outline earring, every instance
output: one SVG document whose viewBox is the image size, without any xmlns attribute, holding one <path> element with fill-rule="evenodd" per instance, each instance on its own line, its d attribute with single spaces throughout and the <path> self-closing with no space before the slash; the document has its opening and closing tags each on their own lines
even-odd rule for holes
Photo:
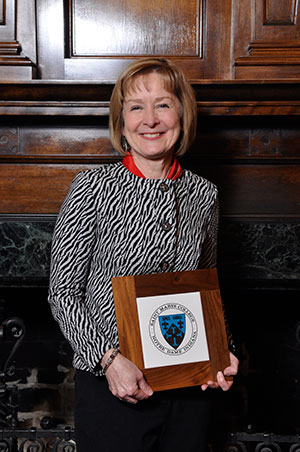
<svg viewBox="0 0 300 452">
<path fill-rule="evenodd" d="M 123 135 L 122 135 L 121 139 L 121 143 L 122 149 L 125 151 L 123 152 L 127 152 L 130 148 L 129 144 L 125 136 Z"/>
</svg>

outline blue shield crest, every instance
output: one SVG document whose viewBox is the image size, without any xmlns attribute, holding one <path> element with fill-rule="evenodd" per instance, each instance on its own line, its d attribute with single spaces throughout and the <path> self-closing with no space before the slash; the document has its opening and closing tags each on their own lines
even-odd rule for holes
<svg viewBox="0 0 300 452">
<path fill-rule="evenodd" d="M 173 314 L 171 315 L 163 315 L 159 316 L 159 323 L 162 334 L 164 338 L 170 346 L 176 350 L 182 342 L 184 338 L 186 330 L 186 323 L 185 314 Z"/>
</svg>

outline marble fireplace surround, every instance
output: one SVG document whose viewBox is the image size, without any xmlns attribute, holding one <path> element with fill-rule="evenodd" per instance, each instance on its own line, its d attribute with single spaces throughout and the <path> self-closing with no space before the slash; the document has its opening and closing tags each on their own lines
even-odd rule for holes
<svg viewBox="0 0 300 452">
<path fill-rule="evenodd" d="M 272 283 L 278 286 L 285 285 L 290 282 L 294 286 L 300 282 L 300 224 L 294 223 L 285 223 L 263 222 L 265 223 L 223 221 L 220 226 L 219 243 L 219 272 L 225 275 L 230 281 L 235 280 L 240 286 L 243 282 L 247 285 L 254 282 L 262 284 L 264 280 L 267 286 Z M 25 218 L 17 218 L 13 221 L 0 221 L 0 283 L 6 286 L 10 284 L 17 285 L 27 284 L 47 287 L 49 274 L 51 241 L 55 222 L 55 216 L 45 217 L 41 220 Z"/>
</svg>

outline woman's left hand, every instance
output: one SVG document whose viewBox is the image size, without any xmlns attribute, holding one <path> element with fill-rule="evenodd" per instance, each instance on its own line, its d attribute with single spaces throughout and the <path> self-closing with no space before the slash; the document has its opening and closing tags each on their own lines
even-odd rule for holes
<svg viewBox="0 0 300 452">
<path fill-rule="evenodd" d="M 216 388 L 220 387 L 223 391 L 228 391 L 231 387 L 233 383 L 233 380 L 226 380 L 226 377 L 232 376 L 232 377 L 236 375 L 238 371 L 239 361 L 230 351 L 230 366 L 226 367 L 223 372 L 219 371 L 217 374 L 217 382 L 211 381 L 209 381 L 205 384 L 201 385 L 202 390 L 206 390 L 208 388 Z"/>
</svg>

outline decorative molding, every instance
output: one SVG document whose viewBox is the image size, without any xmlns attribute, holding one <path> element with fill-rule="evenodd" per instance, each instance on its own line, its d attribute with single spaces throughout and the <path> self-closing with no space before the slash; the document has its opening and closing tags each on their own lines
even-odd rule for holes
<svg viewBox="0 0 300 452">
<path fill-rule="evenodd" d="M 33 63 L 32 63 L 28 57 L 19 55 L 15 56 L 8 55 L 1 55 L 0 53 L 0 66 L 17 66 L 15 67 L 21 66 L 34 67 Z"/>
<path fill-rule="evenodd" d="M 49 81 L 33 80 L 35 81 L 0 82 L 0 114 L 4 116 L 32 115 L 43 116 L 55 115 L 84 117 L 93 116 L 108 116 L 109 110 L 109 101 L 115 81 L 98 82 L 58 81 Z M 300 80 L 257 80 L 212 81 L 202 80 L 191 80 L 196 96 L 200 115 L 263 115 L 300 115 Z"/>
<path fill-rule="evenodd" d="M 248 52 L 250 56 L 254 57 L 261 56 L 266 57 L 266 56 L 282 58 L 293 57 L 300 57 L 300 42 L 295 41 L 295 42 L 288 41 L 274 42 L 270 42 L 256 41 L 249 44 L 248 48 Z"/>
<path fill-rule="evenodd" d="M 300 42 L 283 41 L 279 42 L 260 41 L 250 42 L 248 49 L 248 56 L 236 58 L 235 62 L 235 66 L 300 66 Z"/>
<path fill-rule="evenodd" d="M 274 156 L 272 157 L 280 156 L 280 130 L 276 129 L 256 129 L 250 131 L 249 155 L 257 157 Z"/>
<path fill-rule="evenodd" d="M 279 26 L 286 25 L 296 25 L 297 13 L 298 4 L 298 0 L 264 0 L 264 13 L 263 24 L 268 26 L 269 25 L 281 25 Z"/>
<path fill-rule="evenodd" d="M 21 50 L 21 47 L 18 41 L 12 41 L 10 42 L 0 42 L 0 55 L 19 55 Z"/>
<path fill-rule="evenodd" d="M 35 66 L 31 60 L 27 56 L 20 55 L 21 49 L 21 44 L 17 41 L 12 41 L 8 42 L 0 42 L 0 66 L 24 66 L 33 67 Z"/>
<path fill-rule="evenodd" d="M 0 213 L 0 223 L 34 223 L 53 223 L 55 222 L 57 218 L 57 214 L 6 214 Z"/>
<path fill-rule="evenodd" d="M 21 49 L 19 42 L 15 41 L 2 41 L 0 44 L 0 80 L 31 80 L 35 77 L 36 69 L 35 64 L 26 56 L 20 55 Z"/>
<path fill-rule="evenodd" d="M 15 127 L 8 128 L 2 127 L 0 127 L 0 155 L 3 154 L 8 154 L 17 155 L 19 150 L 18 143 L 18 129 Z"/>
</svg>

